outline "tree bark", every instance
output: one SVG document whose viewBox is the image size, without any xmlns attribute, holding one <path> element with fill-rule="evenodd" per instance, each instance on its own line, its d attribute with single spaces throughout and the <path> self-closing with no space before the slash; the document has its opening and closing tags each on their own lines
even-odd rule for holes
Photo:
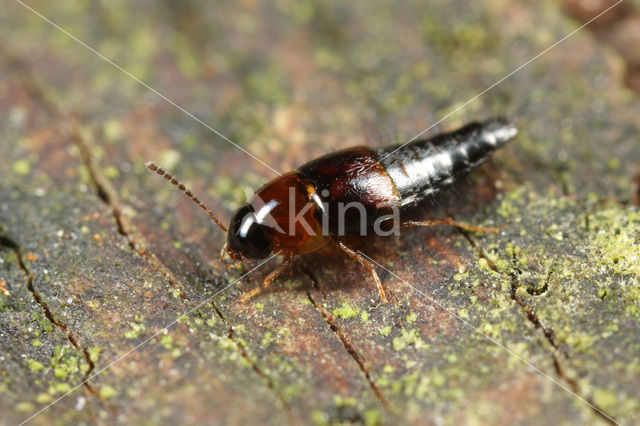
<svg viewBox="0 0 640 426">
<path fill-rule="evenodd" d="M 222 5 L 142 1 L 57 4 L 35 0 L 28 5 L 132 74 L 127 75 L 19 4 L 10 2 L 0 28 L 0 330 L 0 423 L 154 423 L 269 424 L 390 423 L 632 423 L 640 421 L 640 214 L 637 206 L 640 157 L 637 96 L 624 87 L 623 60 L 583 29 L 467 105 L 469 100 L 578 27 L 555 2 L 453 2 L 336 4 L 233 2 Z M 275 260 L 245 276 L 252 266 L 230 270 L 217 258 L 226 236 L 191 202 L 144 167 L 146 161 L 157 162 L 182 180 L 226 222 L 244 199 L 247 186 L 255 189 L 276 174 L 208 129 L 215 129 L 274 169 L 284 172 L 324 153 L 359 144 L 378 146 L 405 141 L 442 118 L 449 117 L 427 134 L 498 114 L 508 116 L 521 130 L 517 138 L 446 195 L 424 207 L 424 217 L 447 217 L 501 231 L 483 234 L 443 227 L 406 229 L 399 237 L 365 239 L 360 249 L 375 262 L 391 303 L 381 305 L 374 281 L 355 261 L 330 248 L 302 257 L 265 292 L 245 303 L 239 299 L 276 267 Z"/>
</svg>

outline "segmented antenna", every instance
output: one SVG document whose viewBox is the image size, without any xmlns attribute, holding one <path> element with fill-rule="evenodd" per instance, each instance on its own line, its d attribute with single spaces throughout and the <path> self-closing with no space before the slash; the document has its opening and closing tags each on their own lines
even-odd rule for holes
<svg viewBox="0 0 640 426">
<path fill-rule="evenodd" d="M 209 215 L 218 226 L 225 232 L 229 231 L 216 217 L 213 213 L 192 191 L 187 188 L 174 177 L 167 172 L 162 168 L 158 166 L 152 162 L 147 162 L 145 165 L 147 168 L 168 180 L 169 182 L 178 187 L 181 192 L 192 200 Z"/>
</svg>

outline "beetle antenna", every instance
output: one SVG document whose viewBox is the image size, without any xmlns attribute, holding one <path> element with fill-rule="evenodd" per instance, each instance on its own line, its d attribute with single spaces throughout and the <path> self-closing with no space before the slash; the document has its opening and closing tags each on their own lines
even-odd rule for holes
<svg viewBox="0 0 640 426">
<path fill-rule="evenodd" d="M 213 220 L 224 232 L 228 232 L 228 229 L 221 223 L 210 209 L 189 189 L 185 187 L 185 185 L 178 181 L 178 179 L 174 177 L 162 168 L 152 162 L 147 162 L 145 165 L 148 169 L 155 172 L 169 181 L 169 182 L 178 187 L 179 190 L 193 201 L 209 215 Z"/>
</svg>

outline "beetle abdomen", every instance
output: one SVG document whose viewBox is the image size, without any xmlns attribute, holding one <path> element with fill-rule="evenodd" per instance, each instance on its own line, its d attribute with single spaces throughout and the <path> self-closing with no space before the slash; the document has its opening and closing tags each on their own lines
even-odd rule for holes
<svg viewBox="0 0 640 426">
<path fill-rule="evenodd" d="M 404 146 L 382 148 L 377 151 L 383 168 L 392 180 L 401 198 L 401 207 L 410 206 L 434 195 L 459 177 L 490 158 L 492 153 L 511 139 L 517 134 L 517 128 L 503 119 L 493 119 L 480 123 L 472 123 L 450 133 L 441 134 L 427 140 L 417 140 Z"/>
</svg>

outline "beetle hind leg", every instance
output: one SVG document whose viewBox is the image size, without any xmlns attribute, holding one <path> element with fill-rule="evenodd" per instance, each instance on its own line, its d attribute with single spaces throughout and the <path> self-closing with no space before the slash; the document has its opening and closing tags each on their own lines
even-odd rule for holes
<svg viewBox="0 0 640 426">
<path fill-rule="evenodd" d="M 334 241 L 337 246 L 353 259 L 355 260 L 371 273 L 375 282 L 383 303 L 388 303 L 384 288 L 380 279 L 376 271 L 373 263 L 368 259 L 342 242 L 340 241 Z"/>
<path fill-rule="evenodd" d="M 447 225 L 459 228 L 460 229 L 476 232 L 487 233 L 495 233 L 499 232 L 499 229 L 494 227 L 481 227 L 472 225 L 462 222 L 455 221 L 451 218 L 444 219 L 435 219 L 420 221 L 408 221 L 402 224 L 407 227 L 412 226 L 428 226 Z"/>
</svg>

